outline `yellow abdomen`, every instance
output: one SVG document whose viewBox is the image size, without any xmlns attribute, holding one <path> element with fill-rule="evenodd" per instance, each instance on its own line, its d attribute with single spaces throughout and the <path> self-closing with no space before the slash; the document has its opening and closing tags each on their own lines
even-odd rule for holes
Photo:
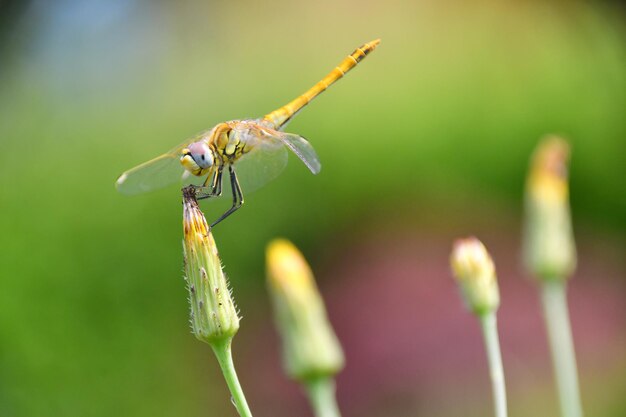
<svg viewBox="0 0 626 417">
<path fill-rule="evenodd" d="M 284 106 L 266 115 L 263 119 L 272 123 L 275 129 L 279 129 L 286 123 L 299 111 L 317 96 L 353 68 L 372 51 L 375 49 L 380 42 L 380 38 L 361 46 L 343 60 L 332 71 L 316 84 L 303 94 Z"/>
</svg>

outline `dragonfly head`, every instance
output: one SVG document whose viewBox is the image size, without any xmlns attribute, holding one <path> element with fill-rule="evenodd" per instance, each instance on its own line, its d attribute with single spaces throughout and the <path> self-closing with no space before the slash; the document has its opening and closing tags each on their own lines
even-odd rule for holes
<svg viewBox="0 0 626 417">
<path fill-rule="evenodd" d="M 182 155 L 180 161 L 184 168 L 188 171 L 197 176 L 201 176 L 207 173 L 207 171 L 214 165 L 214 159 L 212 150 L 204 141 L 200 141 L 191 144 L 189 147 L 182 150 Z"/>
</svg>

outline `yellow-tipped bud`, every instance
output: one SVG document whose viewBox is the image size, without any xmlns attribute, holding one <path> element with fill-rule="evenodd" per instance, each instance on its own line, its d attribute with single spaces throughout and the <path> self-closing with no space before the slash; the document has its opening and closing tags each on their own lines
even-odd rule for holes
<svg viewBox="0 0 626 417">
<path fill-rule="evenodd" d="M 205 218 L 198 206 L 194 187 L 183 188 L 183 220 L 184 238 L 183 243 L 185 263 L 184 267 L 189 293 L 189 298 L 191 306 L 191 323 L 192 331 L 197 338 L 208 343 L 225 340 L 233 337 L 239 329 L 239 319 L 221 264 L 216 245 Z"/>
<path fill-rule="evenodd" d="M 498 285 L 493 261 L 483 244 L 475 236 L 463 239 L 457 240 L 454 244 L 450 260 L 453 274 L 460 286 L 462 295 L 465 302 L 469 309 L 476 314 L 481 315 L 493 312 L 499 307 L 500 299 Z"/>
<path fill-rule="evenodd" d="M 303 383 L 319 377 L 335 375 L 344 366 L 344 356 L 337 338 L 328 320 L 323 301 L 319 293 L 311 270 L 303 256 L 291 242 L 283 239 L 276 239 L 269 244 L 266 252 L 268 287 L 273 301 L 276 323 L 283 342 L 283 360 L 286 372 L 291 377 Z"/>
<path fill-rule="evenodd" d="M 525 206 L 526 210 L 524 252 L 525 263 L 529 271 L 538 278 L 546 280 L 561 279 L 567 279 L 573 272 L 576 265 L 576 253 L 570 215 L 568 184 L 568 163 L 570 151 L 569 146 L 562 138 L 555 136 L 549 136 L 542 140 L 532 156 L 526 187 Z"/>
</svg>

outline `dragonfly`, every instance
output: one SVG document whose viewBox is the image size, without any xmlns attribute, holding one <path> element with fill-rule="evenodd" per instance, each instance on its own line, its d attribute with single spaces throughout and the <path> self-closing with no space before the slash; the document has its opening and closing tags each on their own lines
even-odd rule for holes
<svg viewBox="0 0 626 417">
<path fill-rule="evenodd" d="M 321 166 L 317 153 L 308 141 L 299 135 L 282 131 L 287 123 L 310 102 L 353 68 L 379 45 L 380 39 L 362 45 L 344 59 L 329 73 L 312 87 L 289 103 L 257 119 L 246 119 L 223 122 L 190 138 L 164 154 L 124 172 L 116 181 L 116 189 L 123 194 L 134 195 L 158 189 L 181 180 L 193 186 L 199 199 L 222 197 L 222 182 L 229 177 L 232 206 L 212 223 L 213 227 L 228 217 L 244 204 L 243 188 L 248 192 L 257 189 L 276 177 L 287 164 L 287 149 L 296 155 L 313 174 L 319 174 Z"/>
</svg>

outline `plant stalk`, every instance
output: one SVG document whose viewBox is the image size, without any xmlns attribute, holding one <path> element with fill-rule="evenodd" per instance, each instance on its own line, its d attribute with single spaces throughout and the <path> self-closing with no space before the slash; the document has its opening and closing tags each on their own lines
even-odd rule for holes
<svg viewBox="0 0 626 417">
<path fill-rule="evenodd" d="M 333 378 L 328 376 L 311 379 L 305 383 L 307 393 L 315 415 L 317 417 L 341 417 L 341 415 L 336 401 L 335 390 L 335 383 Z"/>
<path fill-rule="evenodd" d="M 542 283 L 541 293 L 545 320 L 558 391 L 562 417 L 582 417 L 583 413 L 579 390 L 578 378 L 574 347 L 569 318 L 566 294 L 566 283 L 562 280 L 550 280 Z"/>
<path fill-rule="evenodd" d="M 507 412 L 506 393 L 503 367 L 498 335 L 496 315 L 495 312 L 491 312 L 480 315 L 480 321 L 482 329 L 487 356 L 492 386 L 495 415 L 497 417 L 507 417 Z"/>
<path fill-rule="evenodd" d="M 224 376 L 226 382 L 229 388 L 231 395 L 231 399 L 240 417 L 252 417 L 252 415 L 237 376 L 232 358 L 232 353 L 231 346 L 232 338 L 229 337 L 222 340 L 209 342 L 215 354 Z"/>
</svg>

